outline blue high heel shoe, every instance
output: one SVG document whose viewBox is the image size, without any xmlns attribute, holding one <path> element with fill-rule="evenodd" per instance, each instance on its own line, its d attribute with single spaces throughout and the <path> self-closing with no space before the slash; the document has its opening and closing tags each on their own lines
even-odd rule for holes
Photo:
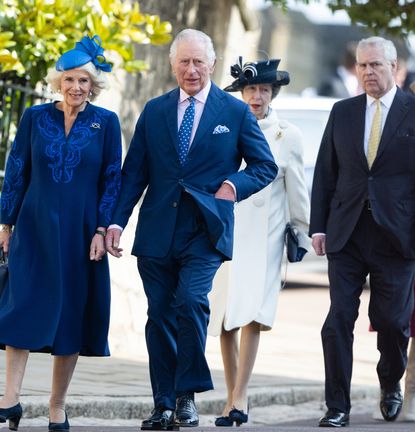
<svg viewBox="0 0 415 432">
<path fill-rule="evenodd" d="M 248 414 L 245 414 L 243 410 L 239 410 L 234 407 L 233 408 L 229 413 L 229 417 L 234 423 L 235 421 L 236 426 L 240 426 L 241 424 L 249 422 L 248 421 Z"/>
<path fill-rule="evenodd" d="M 65 421 L 62 423 L 53 423 L 49 422 L 49 424 L 48 428 L 49 432 L 69 432 L 70 428 L 69 422 L 68 419 L 66 412 L 65 413 Z"/>
<path fill-rule="evenodd" d="M 231 420 L 229 416 L 222 416 L 215 419 L 215 426 L 220 427 L 232 427 L 233 425 L 233 420 Z"/>
<path fill-rule="evenodd" d="M 22 416 L 22 408 L 20 403 L 19 403 L 14 406 L 9 408 L 0 408 L 0 423 L 5 423 L 8 419 L 9 423 L 9 429 L 13 431 L 17 431 L 18 429 L 19 423 Z"/>
</svg>

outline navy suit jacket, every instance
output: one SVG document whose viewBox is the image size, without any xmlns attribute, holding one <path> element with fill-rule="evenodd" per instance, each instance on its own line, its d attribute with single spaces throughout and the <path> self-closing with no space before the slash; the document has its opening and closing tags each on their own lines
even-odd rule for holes
<svg viewBox="0 0 415 432">
<path fill-rule="evenodd" d="M 227 259 L 232 257 L 234 220 L 233 211 L 234 204 L 230 201 L 217 199 L 213 196 L 226 178 L 235 185 L 237 192 L 237 201 L 242 200 L 266 186 L 276 177 L 278 170 L 268 145 L 254 117 L 246 104 L 223 91 L 212 83 L 199 125 L 189 151 L 186 164 L 181 167 L 178 156 L 178 132 L 177 115 L 179 92 L 179 87 L 148 102 L 140 116 L 122 169 L 122 187 L 118 205 L 111 222 L 125 227 L 134 207 L 145 190 L 145 195 L 139 214 L 132 254 L 139 256 L 163 257 L 168 253 L 173 237 L 181 194 L 184 189 L 192 195 L 204 216 L 212 243 Z M 242 159 L 247 163 L 246 169 L 239 171 Z M 222 128 L 226 132 L 216 133 Z"/>
<path fill-rule="evenodd" d="M 415 97 L 398 89 L 384 126 L 376 158 L 370 170 L 364 151 L 364 139 L 366 98 L 365 94 L 338 102 L 334 105 L 325 130 L 317 159 L 312 190 L 310 233 L 326 233 L 326 249 L 328 253 L 340 251 L 349 239 L 358 220 L 366 200 L 370 201 L 373 216 L 376 222 L 385 229 L 385 233 L 391 238 L 400 254 L 407 258 L 415 258 Z"/>
</svg>

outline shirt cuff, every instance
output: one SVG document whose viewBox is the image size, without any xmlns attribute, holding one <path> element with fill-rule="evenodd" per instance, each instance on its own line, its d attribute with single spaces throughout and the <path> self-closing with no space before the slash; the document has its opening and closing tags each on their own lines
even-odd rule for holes
<svg viewBox="0 0 415 432">
<path fill-rule="evenodd" d="M 231 186 L 234 192 L 235 196 L 235 200 L 237 200 L 237 193 L 235 185 L 230 181 L 228 180 L 224 180 L 223 184 L 224 183 L 225 183 Z"/>
<path fill-rule="evenodd" d="M 313 233 L 311 236 L 312 238 L 318 235 L 326 236 L 326 234 L 324 233 Z"/>
<path fill-rule="evenodd" d="M 123 228 L 120 226 L 116 224 L 113 224 L 109 225 L 107 229 L 117 229 L 121 231 L 122 232 L 123 232 Z"/>
</svg>

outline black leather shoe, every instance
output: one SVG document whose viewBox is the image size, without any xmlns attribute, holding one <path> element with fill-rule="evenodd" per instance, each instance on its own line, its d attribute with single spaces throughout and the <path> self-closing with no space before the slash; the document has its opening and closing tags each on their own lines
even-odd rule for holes
<svg viewBox="0 0 415 432">
<path fill-rule="evenodd" d="M 178 430 L 175 426 L 174 419 L 174 410 L 163 408 L 165 407 L 156 407 L 152 412 L 151 416 L 147 419 L 143 420 L 141 427 L 141 430 Z"/>
<path fill-rule="evenodd" d="M 247 423 L 248 421 L 248 414 L 245 414 L 243 410 L 239 410 L 234 407 L 233 407 L 231 411 L 229 413 L 229 417 L 234 423 L 235 421 L 236 426 L 240 426 L 243 423 Z"/>
<path fill-rule="evenodd" d="M 8 419 L 9 423 L 9 429 L 15 431 L 17 431 L 20 420 L 22 416 L 22 408 L 20 403 L 19 403 L 14 406 L 9 408 L 0 408 L 0 423 L 5 423 Z"/>
<path fill-rule="evenodd" d="M 222 416 L 215 419 L 215 426 L 220 427 L 232 427 L 233 425 L 233 420 L 231 420 L 229 416 Z"/>
<path fill-rule="evenodd" d="M 185 394 L 185 395 L 178 397 L 176 401 L 176 424 L 183 427 L 191 427 L 199 425 L 199 419 L 197 411 L 194 400 L 194 396 L 191 394 Z"/>
<path fill-rule="evenodd" d="M 319 427 L 344 427 L 349 425 L 349 414 L 336 409 L 328 409 L 324 416 L 319 420 Z"/>
<path fill-rule="evenodd" d="M 401 410 L 403 402 L 403 398 L 400 385 L 399 383 L 395 388 L 391 389 L 381 388 L 380 406 L 380 410 L 383 417 L 386 421 L 394 421 L 398 416 Z"/>
<path fill-rule="evenodd" d="M 65 413 L 65 421 L 62 423 L 53 423 L 49 422 L 48 431 L 51 432 L 69 432 L 70 428 L 69 422 L 68 419 L 66 412 Z"/>
</svg>

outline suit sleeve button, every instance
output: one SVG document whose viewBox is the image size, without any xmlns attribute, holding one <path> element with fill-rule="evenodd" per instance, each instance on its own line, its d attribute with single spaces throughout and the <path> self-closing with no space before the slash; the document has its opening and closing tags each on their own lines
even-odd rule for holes
<svg viewBox="0 0 415 432">
<path fill-rule="evenodd" d="M 172 205 L 172 207 L 176 208 L 178 205 L 178 203 L 177 202 L 173 202 Z"/>
</svg>

